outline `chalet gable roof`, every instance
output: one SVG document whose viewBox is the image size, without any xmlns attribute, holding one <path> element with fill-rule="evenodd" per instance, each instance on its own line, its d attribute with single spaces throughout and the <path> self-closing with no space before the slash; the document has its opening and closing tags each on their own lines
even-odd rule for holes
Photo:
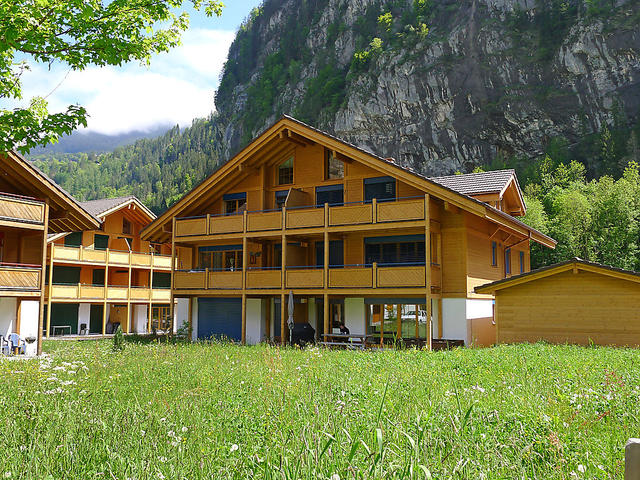
<svg viewBox="0 0 640 480">
<path fill-rule="evenodd" d="M 467 195 L 475 195 L 489 193 L 495 193 L 499 194 L 505 190 L 509 184 L 516 177 L 514 169 L 491 171 L 466 174 L 430 177 L 431 180 L 458 192 Z"/>
<path fill-rule="evenodd" d="M 213 191 L 221 190 L 228 184 L 227 177 L 239 172 L 248 172 L 255 171 L 258 165 L 266 161 L 265 158 L 275 158 L 292 149 L 296 145 L 321 144 L 326 148 L 334 150 L 339 157 L 353 159 L 378 171 L 383 175 L 394 176 L 407 184 L 432 195 L 454 206 L 502 225 L 529 236 L 533 240 L 553 248 L 557 242 L 551 238 L 481 201 L 441 184 L 410 168 L 398 164 L 392 159 L 384 158 L 362 148 L 349 143 L 288 116 L 284 116 L 259 135 L 249 144 L 181 199 L 142 231 L 142 239 L 167 237 L 173 217 L 199 215 L 198 208 L 205 201 L 199 198 L 207 192 L 210 196 Z"/>
<path fill-rule="evenodd" d="M 135 196 L 124 196 L 120 197 L 93 200 L 91 201 L 81 202 L 82 206 L 93 215 L 100 218 L 133 204 L 134 204 L 144 212 L 151 222 L 157 216 L 150 210 Z"/>
<path fill-rule="evenodd" d="M 64 231 L 94 229 L 99 227 L 100 223 L 93 215 L 82 207 L 74 198 L 34 165 L 17 152 L 11 151 L 9 152 L 0 152 L 0 174 L 3 182 L 11 185 L 22 195 L 29 195 L 41 200 L 48 200 L 49 206 L 49 220 L 48 233 L 59 233 Z"/>
<path fill-rule="evenodd" d="M 622 269 L 615 267 L 574 257 L 573 259 L 547 266 L 521 274 L 476 287 L 474 292 L 482 294 L 492 294 L 499 290 L 507 289 L 513 287 L 572 270 L 576 273 L 581 270 L 640 283 L 640 272 Z"/>
</svg>

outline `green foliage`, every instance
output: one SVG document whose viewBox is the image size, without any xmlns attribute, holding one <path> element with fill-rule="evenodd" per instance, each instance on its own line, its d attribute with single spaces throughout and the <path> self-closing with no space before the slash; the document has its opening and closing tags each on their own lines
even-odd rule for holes
<svg viewBox="0 0 640 480">
<path fill-rule="evenodd" d="M 192 126 L 182 131 L 176 126 L 158 138 L 139 140 L 132 145 L 117 148 L 111 153 L 99 154 L 85 153 L 71 154 L 53 153 L 36 155 L 29 158 L 42 170 L 66 190 L 82 201 L 116 196 L 135 195 L 157 214 L 162 212 L 216 169 L 218 165 L 218 150 L 220 143 L 216 116 L 205 119 L 195 120 Z"/>
<path fill-rule="evenodd" d="M 305 95 L 302 101 L 293 113 L 295 117 L 305 122 L 312 123 L 320 116 L 321 112 L 325 112 L 329 117 L 333 117 L 345 100 L 346 94 L 346 72 L 336 67 L 334 63 L 330 63 L 321 69 L 316 77 L 309 78 L 305 85 Z"/>
<path fill-rule="evenodd" d="M 159 0 L 151 3 L 147 0 L 115 0 L 108 2 L 77 0 L 16 0 L 0 2 L 0 98 L 21 100 L 23 96 L 21 78 L 22 73 L 29 68 L 26 58 L 38 63 L 51 64 L 58 61 L 73 70 L 82 70 L 90 65 L 105 66 L 119 66 L 126 62 L 139 61 L 148 63 L 152 54 L 165 52 L 178 45 L 182 32 L 188 28 L 188 14 L 175 11 L 183 6 L 184 0 Z M 54 142 L 62 135 L 69 133 L 80 125 L 86 126 L 86 110 L 78 106 L 71 106 L 63 113 L 49 114 L 47 103 L 42 97 L 31 98 L 29 107 L 12 109 L 0 108 L 0 152 L 16 148 L 25 153 L 35 146 Z M 220 14 L 222 6 L 219 0 L 192 0 L 195 9 L 204 8 L 206 15 Z"/>
<path fill-rule="evenodd" d="M 638 349 L 591 348 L 537 344 L 435 352 L 413 350 L 364 352 L 236 346 L 222 343 L 196 344 L 159 342 L 129 343 L 124 353 L 112 355 L 107 341 L 44 342 L 47 359 L 16 362 L 0 362 L 0 382 L 4 431 L 0 438 L 0 472 L 7 478 L 62 478 L 70 480 L 99 478 L 178 479 L 416 479 L 520 479 L 623 478 L 625 442 L 640 430 L 638 393 L 640 353 Z"/>
<path fill-rule="evenodd" d="M 393 18 L 392 13 L 388 12 L 384 14 L 383 14 L 378 17 L 378 23 L 379 27 L 383 29 L 384 31 L 389 32 L 391 29 L 393 22 Z"/>
<path fill-rule="evenodd" d="M 112 350 L 114 352 L 122 352 L 125 348 L 125 342 L 124 337 L 121 326 L 119 324 L 118 326 L 115 333 L 113 337 Z"/>
</svg>

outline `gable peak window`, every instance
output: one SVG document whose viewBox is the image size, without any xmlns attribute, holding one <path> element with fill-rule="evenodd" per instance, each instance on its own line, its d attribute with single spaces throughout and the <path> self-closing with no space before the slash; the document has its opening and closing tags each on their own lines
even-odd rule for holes
<svg viewBox="0 0 640 480">
<path fill-rule="evenodd" d="M 509 248 L 505 249 L 505 275 L 507 276 L 511 274 L 511 250 L 512 249 Z"/>
<path fill-rule="evenodd" d="M 124 218 L 123 217 L 122 232 L 123 234 L 127 235 L 131 235 L 132 233 L 132 225 L 130 221 L 128 219 Z"/>
<path fill-rule="evenodd" d="M 246 191 L 241 193 L 230 194 L 226 194 L 223 196 L 224 206 L 224 215 L 230 215 L 239 214 L 246 210 Z"/>
<path fill-rule="evenodd" d="M 283 185 L 292 184 L 294 179 L 294 171 L 293 173 L 294 165 L 294 157 L 290 157 L 278 166 L 278 185 Z"/>
<path fill-rule="evenodd" d="M 336 153 L 330 150 L 325 150 L 325 179 L 328 180 L 336 179 L 340 179 L 344 178 L 344 163 L 336 157 Z"/>
<path fill-rule="evenodd" d="M 497 242 L 493 241 L 491 242 L 492 256 L 492 261 L 491 265 L 495 267 L 496 265 L 497 267 Z"/>
</svg>

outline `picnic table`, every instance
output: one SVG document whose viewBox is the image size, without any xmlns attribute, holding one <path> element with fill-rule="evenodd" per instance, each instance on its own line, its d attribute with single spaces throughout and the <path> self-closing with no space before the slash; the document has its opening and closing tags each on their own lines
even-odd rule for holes
<svg viewBox="0 0 640 480">
<path fill-rule="evenodd" d="M 332 347 L 338 347 L 350 349 L 365 349 L 367 345 L 367 340 L 372 337 L 371 335 L 355 334 L 331 333 L 321 335 L 324 337 L 324 341 L 318 343 L 321 345 Z"/>
<path fill-rule="evenodd" d="M 65 329 L 68 329 L 68 333 L 70 336 L 71 332 L 71 326 L 69 325 L 60 325 L 58 326 L 52 326 L 52 332 L 53 336 L 56 336 L 56 331 L 60 331 L 63 335 Z"/>
</svg>

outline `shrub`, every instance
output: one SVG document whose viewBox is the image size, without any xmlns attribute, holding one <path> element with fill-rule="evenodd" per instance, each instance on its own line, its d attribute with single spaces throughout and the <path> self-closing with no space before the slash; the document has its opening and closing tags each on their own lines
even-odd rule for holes
<svg viewBox="0 0 640 480">
<path fill-rule="evenodd" d="M 124 341 L 124 336 L 120 324 L 117 328 L 117 329 L 113 338 L 113 342 L 112 349 L 115 352 L 120 352 L 124 350 L 125 346 Z"/>
</svg>

